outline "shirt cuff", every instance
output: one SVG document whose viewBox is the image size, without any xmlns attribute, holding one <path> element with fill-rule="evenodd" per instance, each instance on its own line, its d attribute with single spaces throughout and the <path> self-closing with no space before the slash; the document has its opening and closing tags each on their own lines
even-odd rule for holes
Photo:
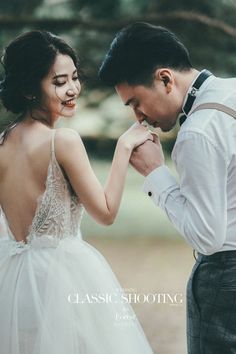
<svg viewBox="0 0 236 354">
<path fill-rule="evenodd" d="M 178 185 L 176 180 L 172 174 L 171 174 L 170 170 L 167 166 L 163 165 L 155 169 L 146 177 L 143 185 L 143 189 L 144 193 L 148 195 L 153 201 L 156 205 L 160 205 L 160 198 L 161 194 L 168 191 L 169 190 L 175 189 Z"/>
</svg>

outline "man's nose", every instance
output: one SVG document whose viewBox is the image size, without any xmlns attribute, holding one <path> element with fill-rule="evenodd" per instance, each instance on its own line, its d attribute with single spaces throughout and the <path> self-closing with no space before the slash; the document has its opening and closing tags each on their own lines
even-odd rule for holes
<svg viewBox="0 0 236 354">
<path fill-rule="evenodd" d="M 134 112 L 136 117 L 139 122 L 144 122 L 142 121 L 146 120 L 147 116 L 141 111 L 137 109 L 134 109 Z"/>
</svg>

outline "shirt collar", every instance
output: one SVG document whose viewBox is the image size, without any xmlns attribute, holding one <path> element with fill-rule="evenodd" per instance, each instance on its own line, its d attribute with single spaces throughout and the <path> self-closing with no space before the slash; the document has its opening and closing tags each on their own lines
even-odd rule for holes
<svg viewBox="0 0 236 354">
<path fill-rule="evenodd" d="M 199 72 L 199 73 L 194 79 L 189 87 L 189 88 L 185 96 L 182 107 L 182 112 L 187 116 L 191 111 L 193 104 L 194 106 L 195 100 L 198 96 L 200 91 L 201 91 L 205 88 L 207 83 L 209 83 L 209 79 L 210 81 L 214 76 L 209 72 L 205 69 Z M 185 111 L 185 106 L 189 97 L 190 96 L 194 97 L 194 99 L 191 108 L 188 110 L 190 111 Z M 199 79 L 200 76 L 205 73 L 208 74 L 208 78 L 207 76 L 205 79 L 200 85 L 197 89 L 194 87 Z"/>
</svg>

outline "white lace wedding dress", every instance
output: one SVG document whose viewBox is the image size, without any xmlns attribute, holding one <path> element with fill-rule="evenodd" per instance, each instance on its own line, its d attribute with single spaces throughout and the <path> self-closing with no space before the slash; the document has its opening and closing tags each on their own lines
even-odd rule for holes
<svg viewBox="0 0 236 354">
<path fill-rule="evenodd" d="M 56 159 L 54 149 L 54 138 L 55 130 L 53 130 L 51 156 L 48 172 L 45 193 L 39 198 L 37 209 L 27 237 L 27 243 L 15 241 L 3 210 L 1 210 L 1 216 L 6 229 L 0 233 L 0 354 L 153 354 L 141 327 L 129 303 L 124 300 L 125 296 L 115 276 L 103 256 L 94 248 L 82 239 L 80 232 L 80 224 L 82 216 L 83 208 L 66 179 Z"/>
</svg>

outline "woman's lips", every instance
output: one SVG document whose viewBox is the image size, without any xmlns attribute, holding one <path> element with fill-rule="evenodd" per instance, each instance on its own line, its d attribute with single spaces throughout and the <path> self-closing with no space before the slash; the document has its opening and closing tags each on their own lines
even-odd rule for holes
<svg viewBox="0 0 236 354">
<path fill-rule="evenodd" d="M 69 99 L 71 100 L 63 101 L 62 104 L 63 105 L 67 107 L 73 108 L 76 104 L 76 103 L 75 99 Z"/>
</svg>

